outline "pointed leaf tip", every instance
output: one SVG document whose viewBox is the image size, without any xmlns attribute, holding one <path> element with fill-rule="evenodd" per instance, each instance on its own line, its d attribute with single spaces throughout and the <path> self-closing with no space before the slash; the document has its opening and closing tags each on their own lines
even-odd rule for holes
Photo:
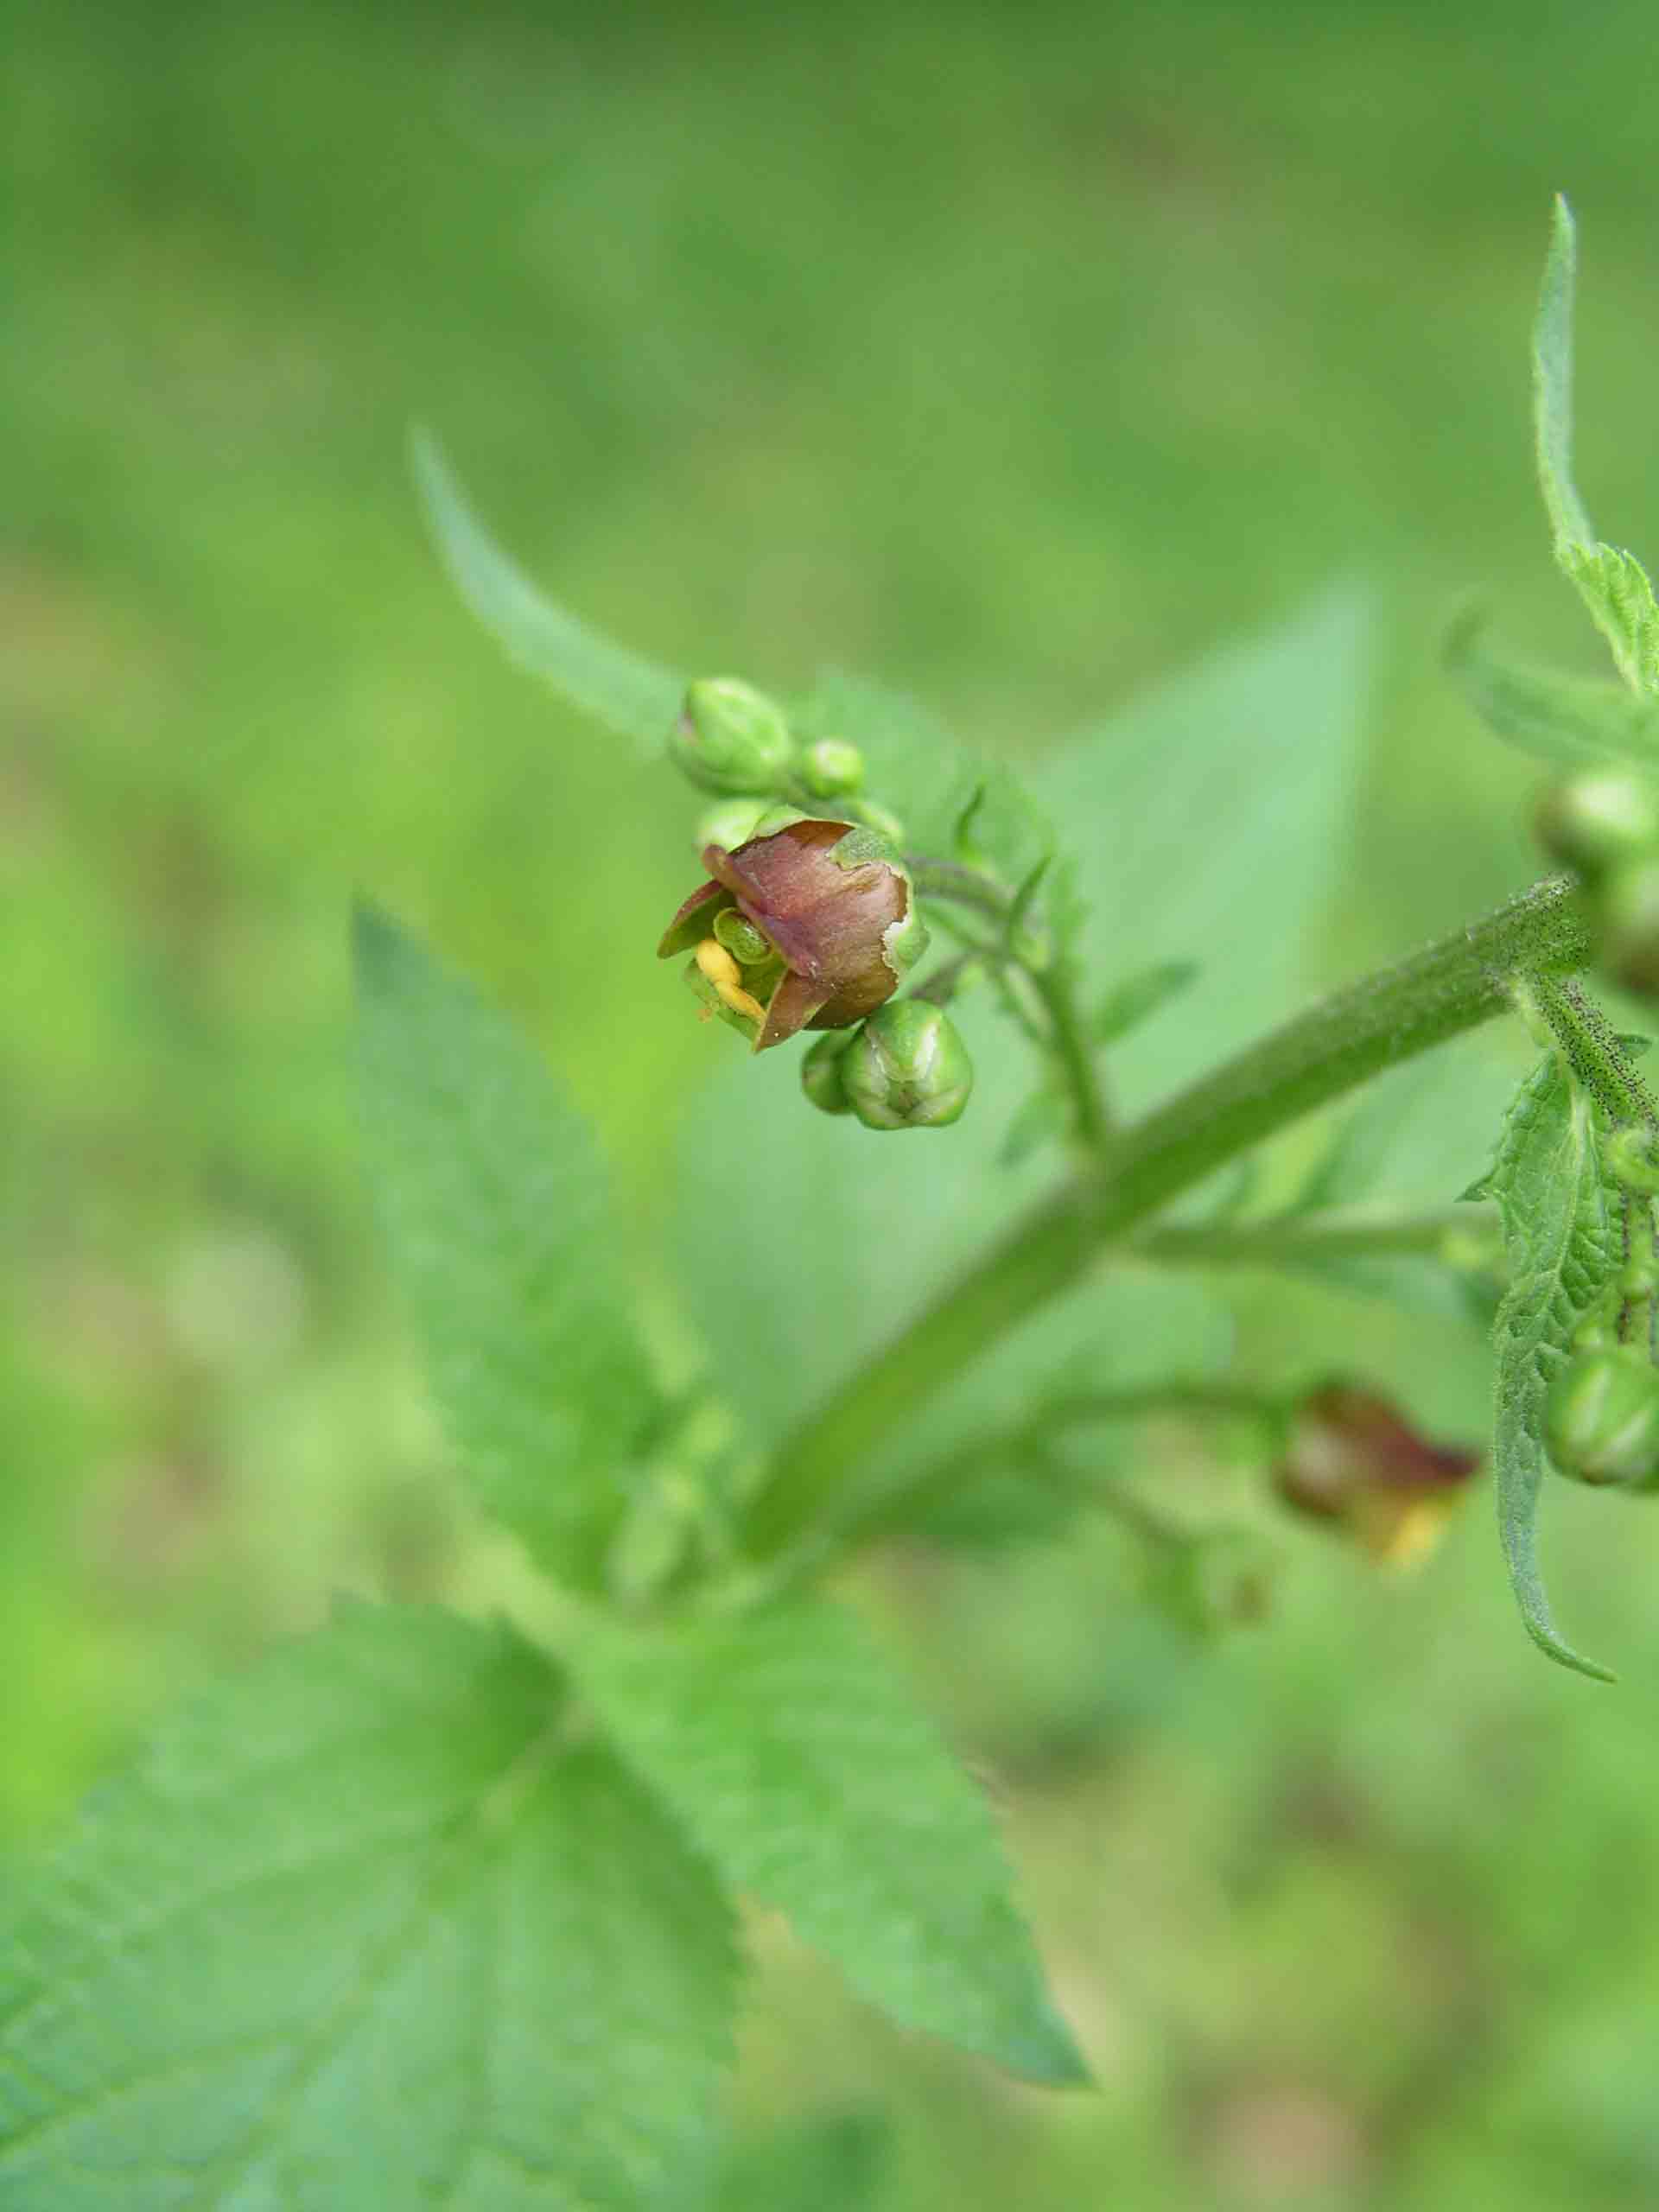
<svg viewBox="0 0 1659 2212">
<path fill-rule="evenodd" d="M 495 541 L 468 500 L 436 437 L 417 423 L 410 430 L 410 467 L 434 542 L 456 591 L 516 664 L 549 683 L 574 706 L 652 753 L 663 745 L 677 714 L 686 680 L 614 643 L 550 598 Z"/>
<path fill-rule="evenodd" d="M 1093 2088 L 1095 2080 L 1068 2024 L 1050 2001 L 1042 2001 L 1027 2033 L 1005 2044 L 1000 2055 L 1008 2071 L 1035 2085 L 1057 2090 Z"/>
<path fill-rule="evenodd" d="M 1528 1614 L 1523 1606 L 1523 1621 L 1529 1637 L 1545 1655 L 1566 1669 L 1599 1682 L 1615 1685 L 1619 1678 L 1615 1671 L 1581 1655 L 1563 1641 L 1546 1619 L 1541 1620 Z"/>
</svg>

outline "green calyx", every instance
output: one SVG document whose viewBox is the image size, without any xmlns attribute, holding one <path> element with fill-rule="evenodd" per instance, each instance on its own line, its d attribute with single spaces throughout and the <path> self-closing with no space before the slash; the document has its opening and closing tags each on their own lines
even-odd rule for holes
<svg viewBox="0 0 1659 2212">
<path fill-rule="evenodd" d="M 920 1000 L 892 1001 L 877 1010 L 852 1037 L 838 1063 L 842 1087 L 847 1103 L 866 1127 L 880 1130 L 944 1127 L 961 1118 L 974 1084 L 971 1060 L 957 1030 L 942 1008 Z"/>
<path fill-rule="evenodd" d="M 768 796 L 785 789 L 795 766 L 795 748 L 782 709 L 755 688 L 735 677 L 700 679 L 689 686 L 682 712 L 669 737 L 670 756 L 690 780 L 703 790 L 730 796 Z"/>
<path fill-rule="evenodd" d="M 1659 1484 L 1659 1376 L 1644 1352 L 1627 1346 L 1575 1353 L 1552 1380 L 1545 1402 L 1544 1435 L 1550 1459 L 1560 1473 L 1590 1484 L 1647 1489 Z"/>
<path fill-rule="evenodd" d="M 802 1089 L 808 1101 L 821 1111 L 836 1116 L 854 1111 L 843 1086 L 842 1064 L 855 1032 L 829 1032 L 821 1036 L 803 1058 L 801 1067 Z"/>
<path fill-rule="evenodd" d="M 728 851 L 734 851 L 751 840 L 770 810 L 768 803 L 758 798 L 731 799 L 707 810 L 700 817 L 694 834 L 694 848 L 699 855 L 711 844 Z"/>
</svg>

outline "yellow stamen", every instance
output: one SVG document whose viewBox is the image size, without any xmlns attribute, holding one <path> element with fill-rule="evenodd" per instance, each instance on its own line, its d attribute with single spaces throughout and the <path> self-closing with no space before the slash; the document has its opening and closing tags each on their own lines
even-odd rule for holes
<svg viewBox="0 0 1659 2212">
<path fill-rule="evenodd" d="M 694 955 L 697 965 L 725 1005 L 746 1017 L 763 1024 L 766 1012 L 758 1001 L 742 987 L 741 968 L 732 954 L 711 937 L 700 942 Z"/>
<path fill-rule="evenodd" d="M 1370 1510 L 1362 1509 L 1356 1516 L 1360 1542 L 1372 1558 L 1386 1567 L 1405 1569 L 1418 1566 L 1439 1544 L 1452 1512 L 1452 1502 L 1440 1496 L 1403 1499 L 1397 1496 L 1368 1501 Z"/>
</svg>

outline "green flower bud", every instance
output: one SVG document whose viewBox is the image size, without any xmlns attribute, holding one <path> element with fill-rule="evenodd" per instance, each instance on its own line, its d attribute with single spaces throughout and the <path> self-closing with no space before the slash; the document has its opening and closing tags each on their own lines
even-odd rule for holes
<svg viewBox="0 0 1659 2212">
<path fill-rule="evenodd" d="M 698 854 L 711 843 L 733 851 L 753 837 L 768 810 L 768 803 L 756 798 L 730 800 L 708 809 L 700 818 L 694 834 L 695 848 Z"/>
<path fill-rule="evenodd" d="M 960 1034 L 942 1008 L 918 999 L 888 1002 L 871 1016 L 850 1043 L 841 1063 L 842 1086 L 854 1112 L 867 1127 L 881 1130 L 945 1126 L 957 1121 L 964 1110 L 974 1083 L 971 1062 Z"/>
<path fill-rule="evenodd" d="M 801 1081 L 804 1092 L 811 1104 L 829 1115 L 842 1115 L 854 1110 L 842 1084 L 842 1060 L 852 1039 L 852 1032 L 827 1033 L 812 1046 L 801 1062 Z"/>
<path fill-rule="evenodd" d="M 780 789 L 794 766 L 794 747 L 781 709 L 753 687 L 737 678 L 723 677 L 695 681 L 687 690 L 683 709 L 668 740 L 671 757 L 691 781 L 707 791 L 730 795 L 766 794 Z"/>
<path fill-rule="evenodd" d="M 1549 791 L 1541 804 L 1535 821 L 1540 842 L 1554 859 L 1594 881 L 1618 863 L 1659 846 L 1659 791 L 1647 780 L 1626 772 L 1611 769 L 1579 775 Z"/>
<path fill-rule="evenodd" d="M 830 799 L 856 792 L 862 784 L 865 770 L 864 758 L 856 747 L 843 740 L 825 737 L 806 747 L 798 768 L 802 783 L 815 798 Z"/>
<path fill-rule="evenodd" d="M 1659 851 L 1616 866 L 1602 886 L 1597 904 L 1602 932 L 1602 961 L 1608 973 L 1620 984 L 1639 996 L 1659 997 Z"/>
<path fill-rule="evenodd" d="M 1612 1348 L 1576 1354 L 1565 1363 L 1552 1381 L 1544 1404 L 1544 1436 L 1551 1459 L 1559 1472 L 1587 1484 L 1652 1487 L 1659 1478 L 1659 1376 L 1643 1354 L 1629 1348 Z"/>
<path fill-rule="evenodd" d="M 755 836 L 733 852 L 711 844 L 702 856 L 711 878 L 683 903 L 660 941 L 659 957 L 689 950 L 717 1007 L 736 1018 L 761 1051 L 805 1027 L 830 1030 L 848 1028 L 884 1004 L 926 944 L 926 932 L 915 910 L 913 889 L 903 861 L 874 833 L 839 820 L 810 818 L 785 809 L 780 826 Z M 721 918 L 730 912 L 758 934 L 739 936 Z M 749 957 L 758 939 L 765 954 Z"/>
</svg>

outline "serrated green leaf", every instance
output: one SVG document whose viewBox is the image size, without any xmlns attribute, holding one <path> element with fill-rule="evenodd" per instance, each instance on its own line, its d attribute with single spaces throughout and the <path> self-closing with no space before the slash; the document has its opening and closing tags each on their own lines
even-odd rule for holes
<svg viewBox="0 0 1659 2212">
<path fill-rule="evenodd" d="M 838 1965 L 856 1990 L 900 2023 L 964 2045 L 1029 2078 L 1060 2084 L 1084 2078 L 1071 2038 L 1047 2001 L 1035 1952 L 1012 1903 L 1008 1872 L 987 1809 L 918 1705 L 851 1615 L 823 1602 L 794 1599 L 747 1617 L 695 1619 L 639 1630 L 595 1618 L 575 1641 L 571 1656 L 582 1686 L 623 1754 L 659 1793 L 728 1884 L 785 1912 L 802 1938 Z"/>
<path fill-rule="evenodd" d="M 547 597 L 493 540 L 472 507 L 434 436 L 419 428 L 411 435 L 412 465 L 430 530 L 450 579 L 471 610 L 518 666 L 546 681 L 575 707 L 653 753 L 662 748 L 682 703 L 686 679 L 613 642 Z"/>
<path fill-rule="evenodd" d="M 433 1386 L 478 1502 L 521 1536 L 543 1564 L 582 1580 L 592 1580 L 608 1537 L 631 1500 L 633 1469 L 663 1408 L 611 1255 L 613 1238 L 601 1168 L 585 1125 L 560 1097 L 534 1049 L 512 1025 L 391 921 L 365 909 L 358 915 L 355 938 L 370 1154 L 394 1262 L 424 1341 Z"/>
<path fill-rule="evenodd" d="M 1446 659 L 1477 710 L 1497 735 L 1536 758 L 1574 770 L 1614 764 L 1631 766 L 1651 773 L 1659 768 L 1659 701 L 1632 696 L 1629 690 L 1613 682 L 1588 680 L 1556 671 L 1508 662 L 1490 652 L 1481 641 L 1481 618 L 1471 614 L 1454 626 L 1446 641 Z"/>
<path fill-rule="evenodd" d="M 1557 563 L 1576 587 L 1605 639 L 1626 682 L 1639 693 L 1659 692 L 1659 612 L 1646 571 L 1632 554 L 1599 541 L 1572 478 L 1573 324 L 1576 271 L 1576 231 L 1567 202 L 1558 195 L 1534 334 L 1535 424 L 1539 480 L 1554 533 Z"/>
<path fill-rule="evenodd" d="M 1042 760 L 1031 777 L 1033 793 L 1081 865 L 1080 889 L 1089 908 L 1077 950 L 1082 972 L 1109 976 L 1135 963 L 1198 963 L 1200 971 L 1173 1019 L 1147 1025 L 1122 1041 L 1112 1064 L 1115 1092 L 1135 1112 L 1250 1039 L 1304 995 L 1308 941 L 1337 893 L 1349 843 L 1369 674 L 1369 601 L 1346 587 L 1326 594 L 1285 626 L 1213 656 Z"/>
<path fill-rule="evenodd" d="M 1648 573 L 1633 554 L 1605 543 L 1584 545 L 1570 542 L 1557 544 L 1557 559 L 1565 574 L 1574 582 L 1610 646 L 1620 671 L 1633 689 L 1649 697 L 1659 692 L 1659 611 Z"/>
<path fill-rule="evenodd" d="M 0 2199 L 15 2212 L 200 2212 L 281 2206 L 304 2212 L 436 2203 L 655 2212 L 669 2187 L 706 2165 L 735 1984 L 729 1913 L 707 1873 L 607 1749 L 559 1743 L 560 1680 L 540 1656 L 512 1634 L 433 1613 L 353 1607 L 319 1635 L 277 1647 L 246 1675 L 207 1691 L 167 1724 L 135 1770 L 105 1792 L 13 1914 L 0 1989 Z"/>
<path fill-rule="evenodd" d="M 1510 1279 L 1494 1326 L 1497 1367 L 1494 1456 L 1501 1534 L 1512 1584 L 1529 1634 L 1554 1660 L 1599 1680 L 1613 1677 L 1565 1644 L 1554 1624 L 1540 1574 L 1536 1548 L 1537 1499 L 1548 1463 L 1541 1439 L 1543 1404 L 1550 1377 L 1566 1355 L 1573 1333 L 1617 1273 L 1622 1256 L 1617 1211 L 1620 1193 L 1603 1160 L 1601 1114 L 1554 1052 L 1522 1084 L 1510 1109 L 1493 1166 L 1479 1190 L 1497 1203 L 1503 1224 Z"/>
</svg>

